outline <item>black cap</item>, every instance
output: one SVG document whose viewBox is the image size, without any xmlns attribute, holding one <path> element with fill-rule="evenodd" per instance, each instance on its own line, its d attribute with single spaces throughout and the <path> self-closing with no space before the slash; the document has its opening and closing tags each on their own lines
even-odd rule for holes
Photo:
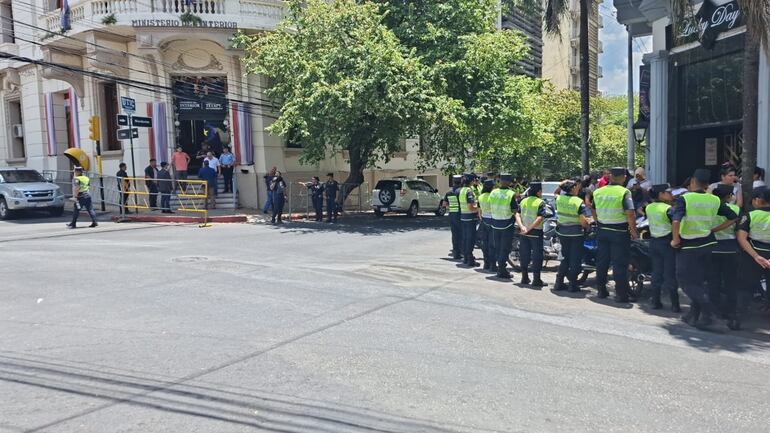
<svg viewBox="0 0 770 433">
<path fill-rule="evenodd" d="M 762 192 L 762 199 L 769 203 L 770 203 L 770 189 L 769 189 L 765 187 L 763 191 Z"/>
<path fill-rule="evenodd" d="M 701 168 L 694 171 L 693 178 L 695 178 L 698 182 L 702 183 L 706 183 L 710 182 L 711 176 L 711 172 L 709 169 Z"/>
<path fill-rule="evenodd" d="M 512 175 L 508 174 L 501 174 L 500 176 L 500 180 L 506 182 L 511 182 L 513 179 Z"/>
<path fill-rule="evenodd" d="M 496 175 L 496 173 L 494 172 L 487 172 L 486 175 L 487 178 L 494 178 Z"/>
<path fill-rule="evenodd" d="M 162 162 L 161 162 L 160 166 L 163 167 L 165 167 L 169 165 L 168 162 L 164 161 Z"/>
<path fill-rule="evenodd" d="M 657 198 L 660 193 L 668 191 L 669 193 L 671 190 L 670 185 L 667 183 L 663 184 L 658 184 L 654 185 L 650 188 L 650 192 L 653 198 Z"/>
<path fill-rule="evenodd" d="M 495 184 L 495 180 L 493 179 L 486 179 L 483 184 L 484 186 L 488 186 L 493 187 Z"/>
<path fill-rule="evenodd" d="M 752 191 L 752 197 L 753 199 L 758 198 L 765 198 L 763 197 L 767 189 L 764 185 L 756 188 L 755 187 Z"/>
<path fill-rule="evenodd" d="M 530 182 L 529 185 L 529 194 L 533 195 L 542 190 L 542 183 L 540 182 Z"/>
<path fill-rule="evenodd" d="M 610 169 L 611 175 L 617 177 L 622 176 L 626 176 L 627 172 L 628 171 L 624 168 L 620 167 L 615 167 Z"/>
<path fill-rule="evenodd" d="M 724 198 L 734 193 L 734 188 L 730 185 L 718 184 L 716 188 L 712 191 L 714 195 L 718 196 L 720 198 Z"/>
<path fill-rule="evenodd" d="M 452 180 L 462 180 L 463 175 L 452 175 Z"/>
</svg>

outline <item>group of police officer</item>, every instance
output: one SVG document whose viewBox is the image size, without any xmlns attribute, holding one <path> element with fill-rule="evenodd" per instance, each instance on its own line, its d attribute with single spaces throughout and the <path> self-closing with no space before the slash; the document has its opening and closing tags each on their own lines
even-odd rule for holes
<svg viewBox="0 0 770 433">
<path fill-rule="evenodd" d="M 770 190 L 764 187 L 754 188 L 751 208 L 741 210 L 733 203 L 733 185 L 720 185 L 711 193 L 707 193 L 711 171 L 699 168 L 692 176 L 686 193 L 674 198 L 669 184 L 653 185 L 650 191 L 652 201 L 644 209 L 648 219 L 650 232 L 649 251 L 652 267 L 651 308 L 662 309 L 661 292 L 665 290 L 669 294 L 672 312 L 681 312 L 678 291 L 680 286 L 691 300 L 690 309 L 681 319 L 689 325 L 709 329 L 718 317 L 724 318 L 729 329 L 739 330 L 749 299 L 770 267 Z M 546 286 L 541 277 L 543 258 L 543 223 L 551 211 L 542 198 L 542 188 L 540 182 L 529 182 L 526 196 L 519 201 L 511 188 L 512 176 L 503 174 L 496 178 L 492 172 L 483 177 L 472 174 L 452 177 L 452 188 L 443 199 L 449 213 L 452 237 L 452 256 L 468 267 L 480 266 L 473 254 L 476 242 L 480 235 L 484 269 L 505 280 L 513 279 L 508 267 L 515 229 L 519 232 L 521 284 L 539 288 Z M 555 209 L 557 222 L 556 229 L 563 257 L 557 272 L 554 291 L 580 292 L 581 288 L 578 279 L 582 269 L 585 236 L 594 221 L 596 225 L 597 252 L 596 263 L 596 286 L 599 298 L 608 298 L 607 282 L 610 265 L 615 285 L 615 301 L 622 303 L 630 302 L 628 272 L 631 242 L 637 240 L 636 212 L 630 191 L 626 188 L 627 172 L 625 168 L 613 168 L 609 185 L 586 192 L 579 178 L 562 181 L 556 192 Z"/>
</svg>

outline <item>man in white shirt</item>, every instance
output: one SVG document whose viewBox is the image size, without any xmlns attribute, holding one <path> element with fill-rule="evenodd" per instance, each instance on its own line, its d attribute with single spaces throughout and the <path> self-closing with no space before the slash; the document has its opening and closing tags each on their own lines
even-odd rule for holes
<svg viewBox="0 0 770 433">
<path fill-rule="evenodd" d="M 221 169 L 219 159 L 215 157 L 213 153 L 212 152 L 208 152 L 206 157 L 205 160 L 208 161 L 208 166 L 214 170 L 219 176 Z"/>
<path fill-rule="evenodd" d="M 628 185 L 628 189 L 632 191 L 637 184 L 644 192 L 648 192 L 652 186 L 652 183 L 646 177 L 646 173 L 644 168 L 640 167 L 635 170 L 634 174 L 634 178 L 629 181 Z"/>
</svg>

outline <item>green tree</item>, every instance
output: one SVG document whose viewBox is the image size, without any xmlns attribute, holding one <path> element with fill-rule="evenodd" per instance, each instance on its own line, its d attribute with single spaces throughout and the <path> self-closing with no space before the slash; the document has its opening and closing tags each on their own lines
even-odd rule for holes
<svg viewBox="0 0 770 433">
<path fill-rule="evenodd" d="M 284 136 L 291 135 L 303 145 L 301 159 L 303 163 L 316 163 L 339 151 L 346 151 L 351 173 L 342 186 L 342 198 L 363 182 L 363 171 L 397 152 L 402 138 L 413 135 L 428 125 L 451 125 L 452 102 L 435 94 L 424 66 L 412 53 L 402 49 L 398 39 L 383 23 L 376 6 L 371 4 L 358 4 L 353 0 L 337 0 L 330 2 L 319 0 L 290 0 L 286 19 L 274 31 L 257 36 L 237 35 L 235 45 L 246 50 L 244 62 L 248 72 L 269 77 L 274 85 L 266 92 L 275 102 L 280 114 L 279 119 L 268 128 L 270 132 Z"/>
</svg>

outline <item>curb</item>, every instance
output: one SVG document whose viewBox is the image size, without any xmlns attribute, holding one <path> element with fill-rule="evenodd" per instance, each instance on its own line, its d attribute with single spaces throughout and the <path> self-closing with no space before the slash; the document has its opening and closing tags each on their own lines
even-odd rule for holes
<svg viewBox="0 0 770 433">
<path fill-rule="evenodd" d="M 123 217 L 117 216 L 112 216 L 112 221 L 117 222 L 142 222 L 165 223 L 204 223 L 204 217 L 178 216 L 152 215 L 132 215 Z M 208 223 L 244 223 L 248 221 L 247 215 L 228 215 L 226 216 L 210 216 L 208 219 Z"/>
</svg>

